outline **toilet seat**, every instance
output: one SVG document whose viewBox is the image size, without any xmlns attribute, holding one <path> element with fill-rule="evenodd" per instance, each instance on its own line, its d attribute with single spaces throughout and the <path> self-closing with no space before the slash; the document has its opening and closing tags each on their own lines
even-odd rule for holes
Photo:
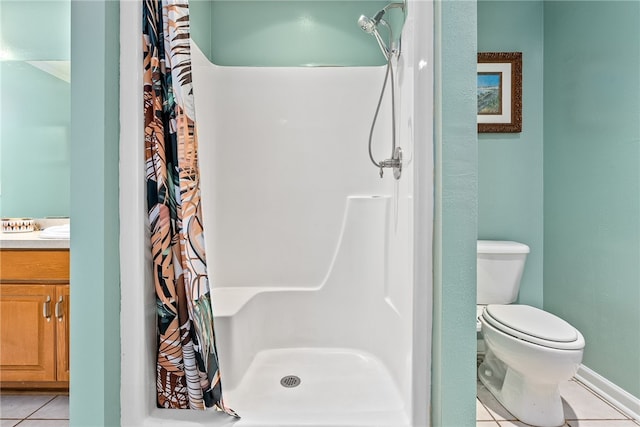
<svg viewBox="0 0 640 427">
<path fill-rule="evenodd" d="M 504 333 L 519 339 L 546 347 L 562 350 L 576 350 L 583 349 L 585 344 L 583 336 L 575 328 L 565 321 L 550 313 L 527 305 L 511 305 L 491 304 L 486 306 L 481 317 L 492 326 Z"/>
</svg>

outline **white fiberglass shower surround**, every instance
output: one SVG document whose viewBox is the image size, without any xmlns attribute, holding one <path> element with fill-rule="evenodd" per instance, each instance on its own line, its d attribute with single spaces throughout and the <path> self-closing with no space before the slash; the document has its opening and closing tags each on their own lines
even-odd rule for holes
<svg viewBox="0 0 640 427">
<path fill-rule="evenodd" d="M 121 7 L 121 186 L 122 356 L 121 421 L 124 426 L 356 426 L 415 427 L 428 425 L 431 318 L 431 240 L 433 200 L 432 132 L 433 66 L 431 1 L 408 2 L 402 41 L 402 52 L 396 66 L 396 138 L 404 153 L 402 177 L 396 181 L 389 170 L 382 179 L 368 158 L 367 139 L 386 67 L 224 67 L 213 65 L 193 42 L 192 59 L 202 185 L 203 216 L 217 341 L 225 403 L 243 417 L 239 420 L 211 411 L 157 409 L 155 402 L 155 301 L 146 239 L 142 129 L 141 18 L 139 2 L 123 1 Z M 381 160 L 389 157 L 390 97 L 386 96 L 376 124 L 373 155 Z"/>
</svg>

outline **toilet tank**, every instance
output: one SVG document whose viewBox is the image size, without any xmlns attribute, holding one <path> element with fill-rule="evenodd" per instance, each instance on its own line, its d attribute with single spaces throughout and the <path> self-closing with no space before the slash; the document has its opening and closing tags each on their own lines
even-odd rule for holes
<svg viewBox="0 0 640 427">
<path fill-rule="evenodd" d="M 509 304 L 517 300 L 521 278 L 523 273 L 527 255 L 530 251 L 527 245 L 511 241 L 501 241 L 477 240 L 477 304 Z"/>
</svg>

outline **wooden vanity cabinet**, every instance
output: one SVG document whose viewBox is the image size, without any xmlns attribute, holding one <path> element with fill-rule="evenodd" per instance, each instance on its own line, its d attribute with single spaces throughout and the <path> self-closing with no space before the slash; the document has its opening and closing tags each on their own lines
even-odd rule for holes
<svg viewBox="0 0 640 427">
<path fill-rule="evenodd" d="M 0 253 L 0 388 L 28 388 L 32 389 L 45 388 L 68 389 L 69 375 L 69 250 L 13 250 L 2 249 Z"/>
</svg>

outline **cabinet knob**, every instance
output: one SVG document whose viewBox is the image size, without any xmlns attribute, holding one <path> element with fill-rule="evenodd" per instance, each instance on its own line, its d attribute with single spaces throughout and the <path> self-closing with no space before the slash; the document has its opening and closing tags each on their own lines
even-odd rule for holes
<svg viewBox="0 0 640 427">
<path fill-rule="evenodd" d="M 51 300 L 50 296 L 47 296 L 47 297 L 43 304 L 43 317 L 48 321 L 52 320 L 51 319 L 51 309 L 50 311 Z"/>
</svg>

